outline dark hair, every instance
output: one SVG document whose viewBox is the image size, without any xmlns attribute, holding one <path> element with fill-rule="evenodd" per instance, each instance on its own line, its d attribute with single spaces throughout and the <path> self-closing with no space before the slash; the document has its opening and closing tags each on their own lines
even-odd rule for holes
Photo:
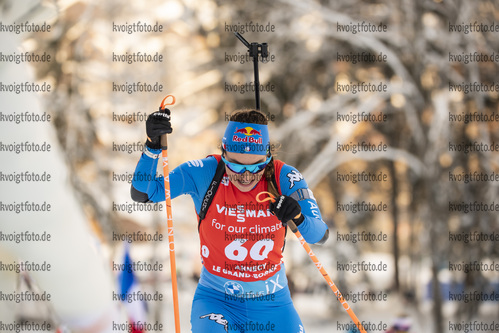
<svg viewBox="0 0 499 333">
<path fill-rule="evenodd" d="M 265 115 L 261 112 L 257 110 L 253 109 L 240 109 L 242 110 L 237 110 L 233 112 L 230 116 L 229 120 L 232 121 L 249 123 L 267 125 L 267 119 Z"/>
<path fill-rule="evenodd" d="M 267 125 L 268 123 L 267 118 L 264 114 L 257 110 L 253 109 L 241 109 L 233 112 L 230 117 L 230 121 L 242 122 L 249 123 Z M 264 175 L 267 181 L 268 191 L 278 198 L 279 193 L 273 181 L 275 172 L 274 162 L 272 158 L 265 168 L 264 171 Z"/>
</svg>

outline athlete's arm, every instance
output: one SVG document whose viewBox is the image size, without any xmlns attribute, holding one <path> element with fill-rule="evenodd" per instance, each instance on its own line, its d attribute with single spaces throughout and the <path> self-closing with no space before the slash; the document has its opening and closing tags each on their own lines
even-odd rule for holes
<svg viewBox="0 0 499 333">
<path fill-rule="evenodd" d="M 298 229 L 306 241 L 311 244 L 322 244 L 327 240 L 329 233 L 328 227 L 322 218 L 319 208 L 311 190 L 309 189 L 307 184 L 303 177 L 296 168 L 288 165 L 283 165 L 279 177 L 281 193 L 294 199 L 299 203 L 304 220 L 298 225 Z"/>
<path fill-rule="evenodd" d="M 196 207 L 196 211 L 199 211 L 200 202 L 213 176 L 217 166 L 217 160 L 213 157 L 208 157 L 203 159 L 190 161 L 183 163 L 170 172 L 170 190 L 172 199 L 182 194 L 187 194 L 191 195 Z M 131 194 L 133 200 L 139 202 L 159 202 L 165 200 L 164 179 L 162 175 L 156 175 L 158 158 L 154 158 L 153 154 L 161 154 L 161 149 L 152 149 L 145 147 L 149 151 L 142 154 L 137 164 L 132 181 Z"/>
</svg>

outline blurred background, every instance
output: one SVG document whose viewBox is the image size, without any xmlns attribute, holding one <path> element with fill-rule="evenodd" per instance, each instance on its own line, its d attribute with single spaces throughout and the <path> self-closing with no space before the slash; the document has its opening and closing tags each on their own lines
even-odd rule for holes
<svg viewBox="0 0 499 333">
<path fill-rule="evenodd" d="M 277 157 L 301 171 L 313 192 L 332 235 L 325 245 L 312 247 L 345 297 L 362 291 L 386 295 L 383 301 L 356 301 L 351 295 L 347 299 L 361 320 L 392 325 L 398 317 L 408 317 L 413 324 L 409 332 L 448 332 L 452 324 L 477 320 L 488 324 L 499 317 L 499 301 L 452 301 L 450 295 L 477 291 L 499 295 L 499 272 L 476 270 L 467 273 L 450 269 L 452 264 L 475 262 L 499 264 L 497 241 L 454 239 L 473 233 L 499 234 L 499 215 L 497 211 L 451 211 L 450 205 L 470 202 L 499 203 L 498 181 L 462 180 L 463 173 L 499 173 L 498 151 L 452 151 L 451 144 L 499 144 L 499 121 L 456 121 L 454 117 L 472 113 L 497 117 L 499 92 L 477 92 L 451 91 L 450 86 L 471 82 L 497 84 L 499 61 L 466 61 L 456 55 L 499 53 L 499 32 L 455 32 L 454 27 L 472 23 L 499 24 L 499 2 L 486 0 L 466 1 L 411 0 L 271 1 L 151 0 L 124 3 L 120 1 L 0 1 L 4 24 L 25 18 L 52 23 L 52 33 L 22 34 L 14 43 L 18 50 L 52 54 L 52 62 L 24 65 L 35 79 L 53 85 L 51 94 L 37 95 L 41 112 L 52 114 L 53 143 L 61 148 L 64 169 L 86 225 L 110 271 L 114 262 L 122 262 L 126 247 L 112 235 L 139 231 L 165 233 L 165 211 L 124 211 L 116 205 L 131 204 L 130 180 L 145 140 L 145 117 L 128 121 L 128 117 L 154 113 L 165 95 L 174 94 L 178 102 L 171 108 L 174 132 L 169 138 L 170 167 L 217 152 L 228 116 L 235 109 L 254 106 L 253 91 L 233 91 L 235 85 L 253 82 L 253 67 L 243 44 L 232 33 L 234 27 L 251 23 L 274 28 L 270 31 L 242 33 L 249 42 L 267 42 L 272 57 L 260 65 L 260 83 L 271 89 L 261 93 L 262 111 L 270 116 L 270 138 L 278 144 Z M 290 233 L 284 255 L 295 304 L 308 332 L 342 332 L 349 318 L 301 246 Z M 199 248 L 194 207 L 188 196 L 172 201 L 183 331 L 189 331 L 190 305 L 200 271 Z M 163 272 L 139 272 L 136 277 L 141 290 L 161 290 L 165 301 L 147 303 L 147 319 L 163 322 L 170 332 L 173 327 L 168 251 L 167 245 L 157 242 L 132 242 L 127 249 L 134 261 L 163 262 Z M 113 91 L 113 84 L 140 82 L 163 84 L 163 92 L 129 93 Z M 162 33 L 129 33 L 113 31 L 113 25 L 139 22 L 163 25 Z M 388 147 L 384 152 L 339 152 L 338 145 L 354 142 L 385 143 Z M 113 62 L 113 55 L 140 52 L 163 55 L 163 62 Z M 386 83 L 386 92 L 340 92 L 339 85 L 359 82 Z M 352 261 L 388 264 L 384 272 L 348 272 L 337 268 Z M 384 212 L 345 212 L 341 205 L 363 201 L 388 205 Z M 386 24 L 386 32 L 342 32 L 337 26 L 361 23 Z M 386 241 L 353 241 L 345 236 L 361 232 L 386 235 Z M 345 180 L 345 175 L 355 175 L 361 172 L 386 175 L 385 181 Z M 386 61 L 343 61 L 345 55 L 386 55 Z M 360 113 L 386 118 L 382 121 L 345 121 L 343 116 Z M 8 167 L 10 161 L 2 159 L 2 167 Z M 4 111 L 13 110 L 10 105 L 3 105 Z"/>
</svg>

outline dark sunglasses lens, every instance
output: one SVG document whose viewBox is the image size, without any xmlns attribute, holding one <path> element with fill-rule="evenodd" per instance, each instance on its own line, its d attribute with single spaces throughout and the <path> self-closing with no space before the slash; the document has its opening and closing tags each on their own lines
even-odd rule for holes
<svg viewBox="0 0 499 333">
<path fill-rule="evenodd" d="M 240 174 L 244 173 L 246 169 L 244 168 L 239 168 L 234 165 L 230 163 L 226 163 L 227 167 L 233 172 L 239 174 Z"/>
</svg>

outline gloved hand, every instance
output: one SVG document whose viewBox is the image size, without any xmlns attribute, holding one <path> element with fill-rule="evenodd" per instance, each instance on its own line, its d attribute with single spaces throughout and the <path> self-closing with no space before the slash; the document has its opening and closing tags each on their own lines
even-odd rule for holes
<svg viewBox="0 0 499 333">
<path fill-rule="evenodd" d="M 157 111 L 149 115 L 146 121 L 146 131 L 148 138 L 146 144 L 149 148 L 154 149 L 161 149 L 160 137 L 164 134 L 170 134 L 173 130 L 171 126 L 170 117 L 170 110 L 166 108 L 161 111 Z"/>
<path fill-rule="evenodd" d="M 270 210 L 283 224 L 283 226 L 286 226 L 287 221 L 292 220 L 295 224 L 297 226 L 303 222 L 304 218 L 303 214 L 301 214 L 301 208 L 299 204 L 296 200 L 289 196 L 283 195 L 277 197 L 275 201 L 270 203 Z M 298 214 L 300 217 L 295 218 Z"/>
</svg>

